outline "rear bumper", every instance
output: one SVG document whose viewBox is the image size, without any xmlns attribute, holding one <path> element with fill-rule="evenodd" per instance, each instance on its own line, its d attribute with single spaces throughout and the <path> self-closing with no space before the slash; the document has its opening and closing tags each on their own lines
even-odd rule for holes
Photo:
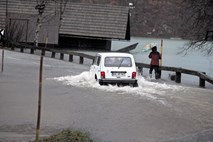
<svg viewBox="0 0 213 142">
<path fill-rule="evenodd" d="M 111 84 L 109 83 L 115 84 L 113 83 L 120 84 L 136 84 L 137 83 L 137 79 L 132 79 L 124 80 L 126 79 L 122 80 L 124 79 L 119 80 L 107 79 L 101 79 L 100 78 L 99 83 L 107 83 Z"/>
</svg>

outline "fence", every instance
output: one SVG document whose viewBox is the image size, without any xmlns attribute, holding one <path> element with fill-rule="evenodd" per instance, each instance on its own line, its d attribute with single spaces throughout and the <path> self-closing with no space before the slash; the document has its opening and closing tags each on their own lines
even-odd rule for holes
<svg viewBox="0 0 213 142">
<path fill-rule="evenodd" d="M 193 75 L 199 77 L 199 86 L 201 87 L 205 87 L 205 81 L 209 82 L 209 83 L 213 84 L 213 78 L 207 75 L 206 74 L 205 72 L 201 72 L 187 69 L 174 67 L 162 66 L 161 65 L 159 69 L 162 71 L 170 71 L 175 72 L 175 82 L 177 83 L 181 83 L 181 75 L 182 73 L 190 75 Z M 136 63 L 136 67 L 137 66 L 143 69 L 144 68 L 150 68 L 150 65 L 148 64 L 140 63 Z"/>
</svg>

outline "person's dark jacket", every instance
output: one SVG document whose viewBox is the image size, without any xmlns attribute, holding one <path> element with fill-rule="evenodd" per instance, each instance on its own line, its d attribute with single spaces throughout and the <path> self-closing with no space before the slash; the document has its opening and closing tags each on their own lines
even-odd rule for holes
<svg viewBox="0 0 213 142">
<path fill-rule="evenodd" d="M 151 58 L 151 63 L 149 64 L 159 66 L 159 59 L 161 59 L 161 55 L 160 54 L 157 50 L 157 47 L 153 47 L 152 50 L 153 51 L 149 54 L 149 58 Z"/>
</svg>

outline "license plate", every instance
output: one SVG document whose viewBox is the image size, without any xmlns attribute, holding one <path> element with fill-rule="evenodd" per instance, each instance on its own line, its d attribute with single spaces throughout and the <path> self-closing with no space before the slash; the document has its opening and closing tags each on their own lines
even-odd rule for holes
<svg viewBox="0 0 213 142">
<path fill-rule="evenodd" d="M 125 73 L 112 73 L 112 76 L 121 77 L 125 76 Z"/>
</svg>

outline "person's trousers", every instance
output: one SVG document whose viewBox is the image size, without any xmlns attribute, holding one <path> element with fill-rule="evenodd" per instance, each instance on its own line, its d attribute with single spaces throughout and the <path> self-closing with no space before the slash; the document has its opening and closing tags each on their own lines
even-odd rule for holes
<svg viewBox="0 0 213 142">
<path fill-rule="evenodd" d="M 155 77 L 156 79 L 159 78 L 160 74 L 159 67 L 158 65 L 150 65 L 149 75 L 150 74 L 151 75 L 153 71 L 154 69 L 155 71 Z"/>
</svg>

